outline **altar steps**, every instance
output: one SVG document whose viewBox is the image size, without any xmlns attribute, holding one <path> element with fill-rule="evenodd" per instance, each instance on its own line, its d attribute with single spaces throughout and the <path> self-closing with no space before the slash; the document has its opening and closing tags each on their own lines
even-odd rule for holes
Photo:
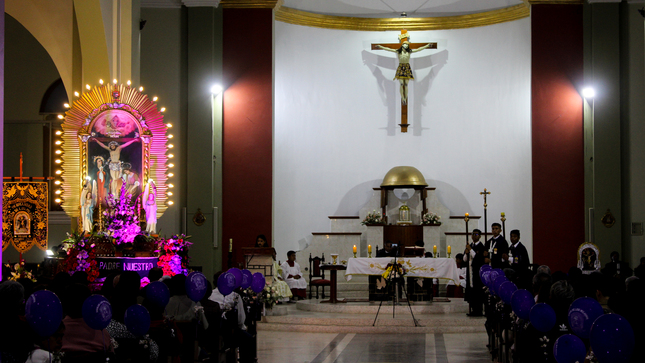
<svg viewBox="0 0 645 363">
<path fill-rule="evenodd" d="M 466 316 L 467 306 L 460 298 L 447 303 L 414 304 L 412 310 L 420 326 L 415 328 L 407 303 L 396 306 L 394 319 L 392 315 L 392 305 L 384 303 L 381 309 L 375 326 L 372 326 L 378 309 L 378 303 L 352 303 L 331 305 L 327 304 L 319 304 L 317 300 L 300 302 L 276 307 L 288 310 L 287 315 L 279 316 L 265 316 L 258 326 L 258 330 L 273 331 L 317 332 L 350 333 L 472 333 L 485 331 L 484 318 L 471 318 Z"/>
</svg>

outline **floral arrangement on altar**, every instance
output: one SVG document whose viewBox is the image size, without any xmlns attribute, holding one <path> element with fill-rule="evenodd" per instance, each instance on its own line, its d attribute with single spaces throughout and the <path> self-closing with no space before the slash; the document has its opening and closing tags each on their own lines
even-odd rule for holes
<svg viewBox="0 0 645 363">
<path fill-rule="evenodd" d="M 11 276 L 8 277 L 8 280 L 13 281 L 17 281 L 18 279 L 25 278 L 32 280 L 33 282 L 37 281 L 32 272 L 27 270 L 26 271 L 24 259 L 19 262 L 13 265 L 9 263 L 4 265 L 11 270 Z"/>
<path fill-rule="evenodd" d="M 67 258 L 63 261 L 59 267 L 62 271 L 66 271 L 71 275 L 78 271 L 83 271 L 87 273 L 88 277 L 88 282 L 93 283 L 99 275 L 96 258 L 95 249 L 96 245 L 90 241 L 94 238 L 94 234 L 88 234 L 68 233 L 68 238 L 63 241 L 63 249 L 67 254 Z"/>
<path fill-rule="evenodd" d="M 137 211 L 139 210 L 138 206 L 139 202 L 138 198 L 133 199 L 131 195 L 126 192 L 125 184 L 123 184 L 121 190 L 121 197 L 115 196 L 109 192 L 107 199 L 108 208 L 103 213 L 104 224 L 107 231 L 106 235 L 113 238 L 116 244 L 133 242 L 135 237 L 141 233 Z"/>
<path fill-rule="evenodd" d="M 373 212 L 369 212 L 361 223 L 363 225 L 378 225 L 383 224 L 383 218 L 381 214 L 375 210 Z"/>
<path fill-rule="evenodd" d="M 393 262 L 389 263 L 388 263 L 382 276 L 386 281 L 390 279 L 392 274 L 395 273 L 394 277 L 399 278 L 403 277 L 407 274 L 407 269 L 402 264 L 397 262 L 394 260 Z"/>
<path fill-rule="evenodd" d="M 421 224 L 424 225 L 441 225 L 440 221 L 441 217 L 433 212 L 431 212 L 423 214 Z"/>
<path fill-rule="evenodd" d="M 188 251 L 193 242 L 187 241 L 190 237 L 183 234 L 179 235 L 175 235 L 168 239 L 162 239 L 158 240 L 158 250 L 156 250 L 160 255 L 157 265 L 163 269 L 163 274 L 169 276 L 173 276 L 180 273 L 186 275 L 189 273 L 187 268 L 189 262 Z"/>
</svg>

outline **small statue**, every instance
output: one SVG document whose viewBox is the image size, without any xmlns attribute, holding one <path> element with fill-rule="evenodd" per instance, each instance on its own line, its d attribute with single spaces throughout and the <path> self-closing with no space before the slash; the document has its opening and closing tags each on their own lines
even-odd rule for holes
<svg viewBox="0 0 645 363">
<path fill-rule="evenodd" d="M 156 188 L 154 181 L 151 178 L 146 185 L 143 197 L 143 207 L 145 211 L 146 215 L 146 232 L 152 234 L 156 232 L 157 217 Z"/>
<path fill-rule="evenodd" d="M 93 228 L 93 214 L 97 199 L 97 185 L 95 179 L 92 183 L 89 179 L 83 186 L 80 203 L 82 223 L 83 231 L 92 232 Z"/>
</svg>

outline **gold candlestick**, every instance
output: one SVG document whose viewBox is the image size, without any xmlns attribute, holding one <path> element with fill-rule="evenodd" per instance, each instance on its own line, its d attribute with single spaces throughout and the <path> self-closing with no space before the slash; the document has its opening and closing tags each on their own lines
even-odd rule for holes
<svg viewBox="0 0 645 363">
<path fill-rule="evenodd" d="M 356 258 L 357 256 L 357 252 L 353 252 L 353 257 Z"/>
<path fill-rule="evenodd" d="M 368 252 L 368 258 L 372 258 L 372 252 L 370 252 L 372 251 Z"/>
</svg>

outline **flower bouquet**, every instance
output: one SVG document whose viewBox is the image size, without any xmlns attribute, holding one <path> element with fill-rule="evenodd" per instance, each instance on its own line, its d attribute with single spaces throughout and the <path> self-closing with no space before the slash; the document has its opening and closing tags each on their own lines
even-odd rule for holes
<svg viewBox="0 0 645 363">
<path fill-rule="evenodd" d="M 84 235 L 75 233 L 68 233 L 68 238 L 63 241 L 63 248 L 67 253 L 67 258 L 61 263 L 60 268 L 63 271 L 67 272 L 71 275 L 78 271 L 83 271 L 87 273 L 88 282 L 93 283 L 99 275 L 99 273 L 96 259 L 95 244 L 90 241 L 94 238 L 93 234 Z"/>
<path fill-rule="evenodd" d="M 9 264 L 4 265 L 11 270 L 11 275 L 7 278 L 12 281 L 17 281 L 18 279 L 25 278 L 32 280 L 34 282 L 36 282 L 36 279 L 31 271 L 26 270 L 24 260 L 21 260 L 20 262 L 13 265 Z"/>
<path fill-rule="evenodd" d="M 281 297 L 278 293 L 276 288 L 267 284 L 263 290 L 258 296 L 259 301 L 264 304 L 265 308 L 270 309 L 275 305 L 276 305 Z"/>
<path fill-rule="evenodd" d="M 441 225 L 440 221 L 441 217 L 433 212 L 431 212 L 423 214 L 421 224 L 424 225 Z"/>
<path fill-rule="evenodd" d="M 175 235 L 168 239 L 160 239 L 158 243 L 158 250 L 154 251 L 160 254 L 157 265 L 163 269 L 163 275 L 172 276 L 178 274 L 188 275 L 188 264 L 189 260 L 188 255 L 188 251 L 193 242 L 187 241 L 190 237 L 183 234 L 179 235 Z"/>
<path fill-rule="evenodd" d="M 369 212 L 361 223 L 363 225 L 379 225 L 383 224 L 383 217 L 380 213 L 375 210 L 373 212 Z"/>
<path fill-rule="evenodd" d="M 392 276 L 396 278 L 401 278 L 405 276 L 407 272 L 406 268 L 401 264 L 395 261 L 393 262 L 388 264 L 382 276 L 386 281 L 390 279 L 391 278 L 393 273 L 396 275 Z"/>
</svg>

